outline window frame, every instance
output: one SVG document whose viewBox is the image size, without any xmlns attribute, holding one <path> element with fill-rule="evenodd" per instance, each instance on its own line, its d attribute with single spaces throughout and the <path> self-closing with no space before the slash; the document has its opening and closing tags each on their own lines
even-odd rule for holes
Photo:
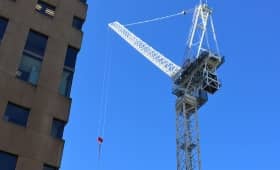
<svg viewBox="0 0 280 170">
<path fill-rule="evenodd" d="M 82 31 L 83 28 L 83 24 L 84 26 L 85 19 L 83 19 L 77 16 L 73 16 L 72 25 L 73 28 L 82 32 L 83 30 Z M 80 24 L 77 28 L 77 25 L 74 24 L 78 22 L 74 22 L 77 21 L 81 22 L 81 26 Z"/>
<path fill-rule="evenodd" d="M 5 34 L 6 33 L 9 21 L 10 20 L 4 17 L 0 16 L 1 23 L 3 20 L 5 23 L 3 31 L 4 32 L 0 34 L 0 44 L 1 42 L 4 38 Z"/>
<path fill-rule="evenodd" d="M 50 133 L 52 137 L 56 139 L 63 140 L 63 138 L 65 127 L 67 122 L 60 119 L 54 118 L 53 117 L 52 122 L 51 133 Z M 55 122 L 61 123 L 59 124 L 64 126 L 63 127 L 62 132 L 59 132 L 59 136 L 58 134 L 55 134 L 53 133 L 54 125 Z M 58 130 L 55 131 L 58 132 Z"/>
<path fill-rule="evenodd" d="M 68 46 L 66 52 L 64 63 L 64 68 L 68 70 L 69 71 L 70 71 L 74 72 L 75 70 L 77 60 L 78 56 L 80 50 L 72 46 Z M 67 61 L 69 54 L 68 56 L 68 52 L 69 48 L 71 51 L 72 49 L 75 50 L 76 54 L 75 59 L 75 63 L 74 61 L 73 67 L 69 66 L 67 63 L 68 59 Z"/>
<path fill-rule="evenodd" d="M 54 18 L 56 14 L 56 6 L 41 0 L 37 0 L 37 5 L 36 3 L 35 9 L 38 13 L 51 18 Z"/>
<path fill-rule="evenodd" d="M 87 5 L 87 0 L 77 0 L 80 2 Z"/>
<path fill-rule="evenodd" d="M 63 70 L 61 74 L 61 78 L 59 88 L 59 93 L 65 97 L 66 97 L 70 98 L 72 86 L 73 83 L 74 75 L 76 64 L 77 59 L 79 54 L 80 49 L 74 47 L 70 45 L 68 45 L 67 48 L 65 58 Z M 69 88 L 67 85 L 66 88 L 64 90 L 63 94 L 61 93 L 61 89 L 64 72 L 67 72 L 71 74 L 71 81 L 68 83 L 70 83 Z M 70 66 L 66 64 L 68 53 L 68 49 L 72 49 L 76 51 L 75 61 L 72 68 L 71 66 Z"/>
<path fill-rule="evenodd" d="M 62 72 L 61 77 L 59 89 L 59 93 L 65 97 L 71 98 L 70 97 L 71 91 L 74 77 L 74 73 L 73 69 L 65 67 L 64 67 Z M 71 83 L 70 84 L 68 87 L 66 84 L 66 88 L 64 90 L 63 95 L 60 90 L 62 84 L 62 80 L 64 72 L 67 72 L 71 74 L 71 81 L 67 83 Z"/>
<path fill-rule="evenodd" d="M 51 169 L 54 170 L 58 170 L 59 168 L 46 164 L 43 165 L 43 170 L 45 170 L 45 168 L 49 168 L 47 170 Z"/>
<path fill-rule="evenodd" d="M 10 157 L 11 159 L 12 157 L 15 158 L 15 163 L 14 166 L 16 170 L 18 159 L 18 155 L 15 155 L 4 151 L 0 150 L 0 155 L 2 154 Z M 0 156 L 0 157 L 1 157 L 2 156 Z M 1 162 L 1 161 L 0 160 L 0 162 Z M 5 160 L 5 162 L 6 162 L 6 161 Z"/>
<path fill-rule="evenodd" d="M 30 113 L 31 111 L 31 109 L 17 104 L 9 101 L 8 102 L 6 106 L 6 108 L 3 115 L 3 120 L 5 120 L 5 121 L 13 124 L 16 125 L 23 127 L 27 127 Z M 10 105 L 17 108 L 18 109 L 20 109 L 26 112 L 23 114 L 28 114 L 23 116 L 26 116 L 25 120 L 24 120 L 22 124 L 22 122 L 18 122 L 11 120 L 10 121 L 8 116 L 16 116 L 15 113 L 8 113 L 8 108 Z"/>
<path fill-rule="evenodd" d="M 22 53 L 20 62 L 17 69 L 16 76 L 17 78 L 34 86 L 37 86 L 38 82 L 40 78 L 40 74 L 42 69 L 43 60 L 47 49 L 49 36 L 39 32 L 32 29 L 30 29 L 28 35 L 26 39 L 25 45 Z M 38 77 L 36 77 L 36 82 L 28 81 L 30 80 L 25 80 L 21 75 L 23 70 L 22 69 L 23 57 L 29 57 L 40 62 L 40 67 L 38 71 Z M 32 46 L 37 43 L 36 39 L 37 40 L 43 41 L 38 44 L 44 43 L 42 44 L 42 50 L 40 46 Z M 34 36 L 32 37 L 36 36 L 35 37 L 34 41 L 31 37 Z"/>
<path fill-rule="evenodd" d="M 24 50 L 22 54 L 21 61 L 17 70 L 16 77 L 21 80 L 25 82 L 29 83 L 34 86 L 37 86 L 40 76 L 42 66 L 43 58 L 42 60 L 41 56 L 38 55 L 31 52 L 27 50 Z M 35 82 L 34 83 L 28 80 L 23 79 L 21 76 L 23 70 L 21 69 L 23 60 L 23 57 L 28 57 L 32 59 L 36 60 L 40 62 L 40 71 L 39 69 L 38 74 L 37 81 Z"/>
<path fill-rule="evenodd" d="M 40 56 L 43 60 L 44 55 L 45 57 L 45 52 L 46 52 L 48 44 L 49 36 L 46 35 L 42 33 L 32 29 L 30 29 L 27 36 L 25 43 L 24 50 L 22 51 L 29 53 L 29 54 L 34 56 L 36 57 Z M 30 33 L 33 34 L 38 35 L 38 37 L 40 37 L 44 38 L 46 42 L 45 43 L 44 52 L 43 50 L 42 54 L 39 54 L 27 48 L 28 46 L 29 39 Z"/>
</svg>

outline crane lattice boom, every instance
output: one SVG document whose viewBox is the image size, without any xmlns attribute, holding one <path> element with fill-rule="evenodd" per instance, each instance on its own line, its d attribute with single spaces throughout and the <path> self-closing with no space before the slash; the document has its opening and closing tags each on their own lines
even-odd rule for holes
<svg viewBox="0 0 280 170">
<path fill-rule="evenodd" d="M 178 73 L 181 68 L 170 60 L 164 56 L 145 42 L 131 32 L 118 22 L 116 21 L 109 24 L 109 27 L 113 30 L 126 41 L 139 52 L 150 61 L 166 74 L 170 77 L 172 78 Z"/>
</svg>

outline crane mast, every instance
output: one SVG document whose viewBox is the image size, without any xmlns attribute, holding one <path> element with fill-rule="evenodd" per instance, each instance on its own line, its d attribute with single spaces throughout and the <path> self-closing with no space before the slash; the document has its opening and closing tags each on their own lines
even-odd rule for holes
<svg viewBox="0 0 280 170">
<path fill-rule="evenodd" d="M 216 37 L 214 28 L 211 24 L 213 23 L 211 16 L 212 11 L 207 4 L 202 3 L 196 7 L 193 16 L 192 24 L 187 43 L 187 58 L 181 70 L 177 75 L 174 82 L 173 94 L 177 95 L 176 106 L 176 135 L 177 157 L 177 170 L 201 170 L 200 141 L 198 118 L 198 109 L 208 101 L 208 93 L 213 94 L 219 89 L 221 85 L 217 77 L 216 70 L 224 61 L 224 58 L 219 56 L 219 55 L 212 52 L 214 48 L 209 46 L 209 40 L 205 36 L 208 30 L 209 24 L 213 34 L 213 38 L 216 42 Z M 218 53 L 218 48 L 216 45 L 216 52 Z"/>
<path fill-rule="evenodd" d="M 224 63 L 224 57 L 220 56 L 216 45 L 216 49 L 210 46 L 209 39 L 206 37 L 209 25 L 215 42 L 216 38 L 214 27 L 211 15 L 212 11 L 206 3 L 200 3 L 195 9 L 193 16 L 192 26 L 189 35 L 186 48 L 188 52 L 184 63 L 182 67 L 178 66 L 166 57 L 146 43 L 127 29 L 125 26 L 116 21 L 109 24 L 109 27 L 139 52 L 173 80 L 174 84 L 172 92 L 176 97 L 176 138 L 177 170 L 201 170 L 200 147 L 200 141 L 198 119 L 198 109 L 208 101 L 208 94 L 213 94 L 222 86 L 217 75 L 217 69 Z M 213 44 L 217 45 L 216 42 Z"/>
</svg>

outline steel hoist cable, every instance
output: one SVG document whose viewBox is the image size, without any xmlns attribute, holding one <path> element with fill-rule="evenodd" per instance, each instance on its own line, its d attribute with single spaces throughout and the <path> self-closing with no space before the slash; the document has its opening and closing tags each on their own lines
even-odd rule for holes
<svg viewBox="0 0 280 170">
<path fill-rule="evenodd" d="M 105 52 L 105 64 L 104 68 L 102 84 L 101 91 L 100 103 L 99 114 L 98 128 L 97 132 L 98 152 L 98 158 L 100 161 L 101 151 L 102 145 L 104 141 L 105 129 L 107 120 L 107 116 L 109 100 L 109 85 L 111 70 L 112 63 L 110 42 L 108 37 L 109 32 L 109 28 L 107 28 L 107 34 L 105 42 L 106 43 Z"/>
<path fill-rule="evenodd" d="M 159 17 L 147 20 L 139 21 L 132 23 L 127 24 L 123 25 L 128 27 L 129 26 L 131 26 L 138 25 L 147 23 L 160 21 L 168 19 L 179 16 L 184 15 L 185 15 L 192 12 L 194 10 L 192 9 L 187 9 L 189 10 L 184 10 L 180 12 L 173 14 L 161 17 Z"/>
</svg>

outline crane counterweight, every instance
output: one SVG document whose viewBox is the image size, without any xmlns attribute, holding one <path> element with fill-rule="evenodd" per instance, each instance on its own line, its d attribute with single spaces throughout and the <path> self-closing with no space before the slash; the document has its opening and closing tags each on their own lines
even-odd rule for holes
<svg viewBox="0 0 280 170">
<path fill-rule="evenodd" d="M 221 57 L 208 51 L 204 51 L 198 56 L 200 57 L 188 61 L 177 74 L 174 79 L 174 83 L 173 94 L 177 96 L 178 97 L 182 96 L 185 93 L 191 93 L 195 92 L 196 89 L 200 90 L 204 90 L 208 92 L 209 93 L 213 94 L 220 88 L 221 84 L 218 79 L 216 72 L 216 71 L 224 62 L 224 57 Z"/>
</svg>

